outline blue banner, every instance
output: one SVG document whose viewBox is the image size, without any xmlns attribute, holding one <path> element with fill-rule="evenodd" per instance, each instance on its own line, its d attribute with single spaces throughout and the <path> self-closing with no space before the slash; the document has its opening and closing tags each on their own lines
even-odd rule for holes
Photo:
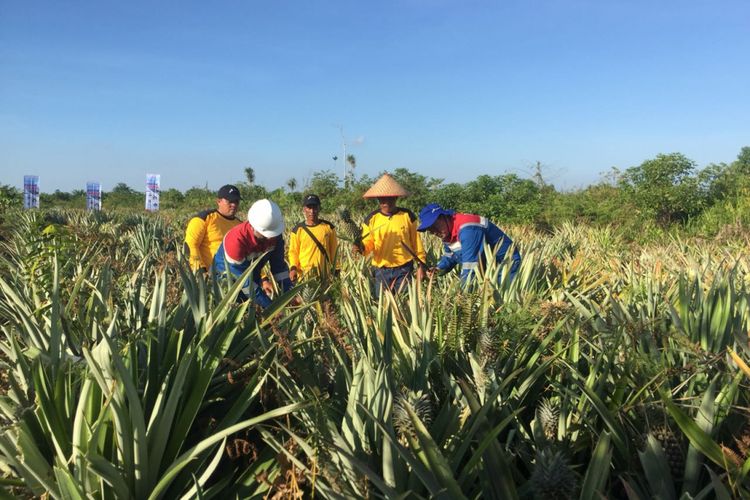
<svg viewBox="0 0 750 500">
<path fill-rule="evenodd" d="M 24 178 L 24 209 L 39 208 L 39 177 L 35 175 L 26 175 Z"/>
<path fill-rule="evenodd" d="M 146 198 L 145 209 L 148 211 L 158 211 L 159 207 L 160 179 L 160 174 L 147 174 L 146 185 Z"/>
<path fill-rule="evenodd" d="M 88 182 L 86 185 L 86 204 L 87 210 L 101 210 L 102 204 L 102 195 L 101 184 L 97 182 Z"/>
</svg>

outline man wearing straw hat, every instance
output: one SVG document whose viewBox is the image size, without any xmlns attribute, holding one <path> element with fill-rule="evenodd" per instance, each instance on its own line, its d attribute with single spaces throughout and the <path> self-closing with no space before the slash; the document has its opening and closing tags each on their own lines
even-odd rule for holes
<svg viewBox="0 0 750 500">
<path fill-rule="evenodd" d="M 386 173 L 364 194 L 362 198 L 378 200 L 379 208 L 368 215 L 364 221 L 361 247 L 355 247 L 355 251 L 360 251 L 365 255 L 372 255 L 372 268 L 375 280 L 375 293 L 378 297 L 381 287 L 393 291 L 400 291 L 411 277 L 415 265 L 417 265 L 417 278 L 422 279 L 424 271 L 423 266 L 426 256 L 421 239 L 417 232 L 417 217 L 409 210 L 396 206 L 397 198 L 409 195 L 406 191 L 393 177 Z"/>
</svg>

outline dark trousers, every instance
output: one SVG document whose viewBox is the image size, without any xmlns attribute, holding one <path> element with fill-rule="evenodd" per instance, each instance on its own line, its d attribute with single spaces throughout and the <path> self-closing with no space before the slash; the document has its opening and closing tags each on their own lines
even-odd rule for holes
<svg viewBox="0 0 750 500">
<path fill-rule="evenodd" d="M 399 291 L 409 283 L 413 270 L 413 262 L 408 263 L 397 267 L 373 267 L 372 270 L 374 277 L 374 296 L 379 297 L 381 287 L 395 293 Z"/>
</svg>

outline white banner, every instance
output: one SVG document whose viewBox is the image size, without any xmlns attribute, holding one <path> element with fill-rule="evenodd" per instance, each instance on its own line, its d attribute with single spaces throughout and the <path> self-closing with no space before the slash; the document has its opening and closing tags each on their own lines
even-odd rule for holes
<svg viewBox="0 0 750 500">
<path fill-rule="evenodd" d="M 147 174 L 146 187 L 146 196 L 145 209 L 148 211 L 159 211 L 160 175 L 161 174 Z"/>
<path fill-rule="evenodd" d="M 102 195 L 101 184 L 97 182 L 88 182 L 86 185 L 86 206 L 87 210 L 101 210 L 102 204 Z"/>
<path fill-rule="evenodd" d="M 39 177 L 35 175 L 24 175 L 24 209 L 39 208 Z"/>
</svg>

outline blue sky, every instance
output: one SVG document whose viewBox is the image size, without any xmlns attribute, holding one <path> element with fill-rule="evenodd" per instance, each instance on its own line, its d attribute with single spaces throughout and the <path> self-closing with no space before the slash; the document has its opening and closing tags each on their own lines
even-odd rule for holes
<svg viewBox="0 0 750 500">
<path fill-rule="evenodd" d="M 746 1 L 535 0 L 517 1 L 432 0 L 242 1 L 193 2 L 0 0 L 0 183 L 21 187 L 24 174 L 39 174 L 42 191 L 84 189 L 86 181 L 101 181 L 106 191 L 120 181 L 142 190 L 147 171 L 162 174 L 162 189 L 219 185 L 244 179 L 244 168 L 253 166 L 258 183 L 274 189 L 294 177 L 301 187 L 314 171 L 331 169 L 343 176 L 342 151 L 341 125 L 348 152 L 357 157 L 357 173 L 370 175 L 400 167 L 451 182 L 467 182 L 478 175 L 512 173 L 528 177 L 536 160 L 543 164 L 547 177 L 560 189 L 588 186 L 613 166 L 624 169 L 661 153 L 682 152 L 702 167 L 711 162 L 732 162 L 742 146 L 750 146 L 750 3 Z"/>
</svg>

